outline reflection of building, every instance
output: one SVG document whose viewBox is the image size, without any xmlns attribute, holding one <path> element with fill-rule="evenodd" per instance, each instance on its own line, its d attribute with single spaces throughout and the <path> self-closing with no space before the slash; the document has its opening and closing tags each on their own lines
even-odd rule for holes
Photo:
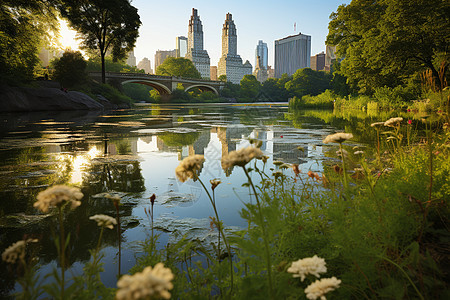
<svg viewBox="0 0 450 300">
<path fill-rule="evenodd" d="M 290 36 L 275 41 L 275 77 L 280 78 L 282 74 L 292 75 L 299 69 L 306 68 L 310 67 L 311 45 L 311 36 L 305 35 L 300 33 L 297 35 Z"/>
<path fill-rule="evenodd" d="M 297 164 L 302 164 L 302 158 L 306 158 L 308 154 L 308 150 L 307 145 L 301 145 L 304 149 L 304 151 L 298 149 L 299 144 L 285 143 L 281 143 L 273 142 L 273 161 L 281 161 L 286 163 Z"/>
<path fill-rule="evenodd" d="M 213 80 L 218 80 L 217 71 L 217 66 L 211 66 L 210 69 L 210 79 Z"/>
<path fill-rule="evenodd" d="M 252 74 L 252 67 L 248 59 L 243 65 L 240 55 L 237 54 L 237 32 L 236 27 L 232 18 L 232 14 L 227 13 L 226 18 L 222 30 L 222 55 L 219 61 L 218 66 L 218 76 L 225 75 L 227 76 L 227 81 L 237 84 L 239 84 L 244 75 L 248 75 Z"/>
<path fill-rule="evenodd" d="M 255 65 L 259 64 L 258 63 L 258 57 L 260 57 L 260 67 L 263 68 L 267 69 L 268 67 L 268 50 L 267 43 L 265 43 L 261 40 L 259 40 L 258 44 L 255 51 Z"/>
<path fill-rule="evenodd" d="M 185 57 L 191 60 L 203 78 L 210 78 L 210 59 L 207 51 L 203 49 L 203 30 L 202 23 L 198 14 L 197 9 L 193 8 L 191 17 L 189 21 L 188 34 L 188 46 L 187 53 Z"/>
<path fill-rule="evenodd" d="M 132 67 L 135 67 L 136 65 L 136 57 L 134 55 L 134 50 L 132 50 L 131 52 L 130 50 L 128 57 L 126 61 L 126 64 Z"/>
<path fill-rule="evenodd" d="M 160 50 L 156 51 L 155 56 L 155 72 L 156 72 L 158 67 L 162 64 L 167 57 L 176 57 L 176 49 L 174 50 Z"/>
<path fill-rule="evenodd" d="M 142 69 L 148 74 L 153 74 L 153 71 L 151 67 L 151 63 L 149 59 L 146 57 L 145 57 L 138 63 L 137 67 L 138 69 Z"/>
<path fill-rule="evenodd" d="M 186 37 L 182 36 L 178 36 L 177 38 L 176 36 L 176 56 L 177 58 L 181 57 L 185 57 L 186 53 L 187 55 L 188 40 Z"/>
<path fill-rule="evenodd" d="M 311 56 L 311 69 L 317 71 L 321 71 L 325 69 L 325 53 L 322 51 L 321 53 L 314 55 L 316 56 Z"/>
</svg>

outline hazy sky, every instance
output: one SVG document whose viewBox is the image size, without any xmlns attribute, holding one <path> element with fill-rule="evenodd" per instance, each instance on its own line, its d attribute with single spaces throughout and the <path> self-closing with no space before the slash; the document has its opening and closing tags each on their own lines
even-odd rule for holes
<svg viewBox="0 0 450 300">
<path fill-rule="evenodd" d="M 193 8 L 197 9 L 203 25 L 204 37 L 204 48 L 208 51 L 211 61 L 211 65 L 217 65 L 221 54 L 221 39 L 222 27 L 227 13 L 231 13 L 237 29 L 238 53 L 244 61 L 248 59 L 254 67 L 255 61 L 255 49 L 259 40 L 263 40 L 268 46 L 269 63 L 273 68 L 274 54 L 274 41 L 300 32 L 312 37 L 311 56 L 325 50 L 325 41 L 328 30 L 329 15 L 341 4 L 348 4 L 351 0 L 277 0 L 273 1 L 237 0 L 198 0 L 194 1 L 178 0 L 155 1 L 143 0 L 133 0 L 132 3 L 138 10 L 142 24 L 139 30 L 139 37 L 136 44 L 135 53 L 138 62 L 145 57 L 149 58 L 153 69 L 155 52 L 159 50 L 170 50 L 175 49 L 175 37 L 180 36 L 187 36 L 188 24 Z M 296 23 L 296 30 L 294 33 L 294 23 Z"/>
</svg>

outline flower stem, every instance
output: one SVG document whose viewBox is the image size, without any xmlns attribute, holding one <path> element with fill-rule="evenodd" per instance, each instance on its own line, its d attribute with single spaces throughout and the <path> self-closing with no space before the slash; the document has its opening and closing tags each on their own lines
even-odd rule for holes
<svg viewBox="0 0 450 300">
<path fill-rule="evenodd" d="M 274 300 L 274 297 L 272 283 L 271 261 L 271 260 L 268 242 L 267 240 L 267 236 L 266 229 L 264 225 L 263 214 L 262 216 L 262 211 L 258 195 L 256 189 L 246 168 L 243 166 L 244 171 L 253 190 L 257 204 L 258 210 L 258 216 L 260 220 L 263 237 L 264 245 L 266 254 L 266 258 L 268 275 L 269 290 L 270 298 Z"/>
<path fill-rule="evenodd" d="M 348 186 L 347 179 L 347 175 L 345 161 L 345 157 L 342 146 L 342 143 L 339 143 L 340 151 L 342 158 L 343 171 L 344 183 L 344 187 L 347 188 Z"/>
</svg>

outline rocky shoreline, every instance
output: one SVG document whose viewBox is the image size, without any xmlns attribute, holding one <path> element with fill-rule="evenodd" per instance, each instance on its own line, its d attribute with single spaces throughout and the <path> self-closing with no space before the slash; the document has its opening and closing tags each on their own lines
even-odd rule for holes
<svg viewBox="0 0 450 300">
<path fill-rule="evenodd" d="M 126 107 L 120 107 L 116 104 L 112 103 L 101 95 L 97 95 L 98 101 L 81 92 L 63 90 L 59 88 L 59 84 L 54 82 L 44 81 L 39 83 L 40 87 L 20 87 L 0 86 L 0 112 L 22 112 L 45 111 L 59 111 L 82 110 L 108 110 L 120 108 Z"/>
</svg>

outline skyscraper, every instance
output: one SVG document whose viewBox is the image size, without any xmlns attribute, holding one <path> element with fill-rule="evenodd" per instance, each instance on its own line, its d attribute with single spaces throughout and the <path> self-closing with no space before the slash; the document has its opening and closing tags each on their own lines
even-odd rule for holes
<svg viewBox="0 0 450 300">
<path fill-rule="evenodd" d="M 187 53 L 185 57 L 191 60 L 203 78 L 210 78 L 210 59 L 207 51 L 203 49 L 203 30 L 202 23 L 198 14 L 197 9 L 193 8 L 191 17 L 189 21 L 188 32 L 188 46 Z"/>
<path fill-rule="evenodd" d="M 187 55 L 188 40 L 186 37 L 182 36 L 178 36 L 177 38 L 176 36 L 176 48 L 177 54 L 176 52 L 176 57 L 185 57 L 186 53 Z"/>
<path fill-rule="evenodd" d="M 289 76 L 295 73 L 298 69 L 310 67 L 311 45 L 311 36 L 305 35 L 300 33 L 297 35 L 289 36 L 285 38 L 281 39 L 275 41 L 275 77 L 280 78 L 282 74 L 287 73 Z"/>
<path fill-rule="evenodd" d="M 148 74 L 153 74 L 153 71 L 151 67 L 151 63 L 149 59 L 146 57 L 145 57 L 138 63 L 137 67 L 138 69 L 142 69 Z"/>
<path fill-rule="evenodd" d="M 176 49 L 172 50 L 160 50 L 156 51 L 155 56 L 155 73 L 156 73 L 158 66 L 162 64 L 167 57 L 176 57 Z"/>
<path fill-rule="evenodd" d="M 258 57 L 260 57 L 260 67 L 263 68 L 267 69 L 268 65 L 268 50 L 267 43 L 265 43 L 261 40 L 259 40 L 258 44 L 255 51 L 255 67 L 257 64 Z"/>
<path fill-rule="evenodd" d="M 128 57 L 126 61 L 126 65 L 127 64 L 132 67 L 135 67 L 136 65 L 136 57 L 134 55 L 134 50 L 132 50 L 131 52 L 130 50 Z"/>
<path fill-rule="evenodd" d="M 238 85 L 245 74 L 251 74 L 252 68 L 251 64 L 247 60 L 244 65 L 240 56 L 237 53 L 237 32 L 236 27 L 232 18 L 232 14 L 227 13 L 225 21 L 223 26 L 222 33 L 222 55 L 219 61 L 218 66 L 218 76 L 225 75 L 227 76 L 227 80 Z"/>
<path fill-rule="evenodd" d="M 258 55 L 257 60 L 257 62 L 253 74 L 256 78 L 258 81 L 262 83 L 268 79 L 268 75 L 267 68 L 261 66 L 261 59 Z"/>
<path fill-rule="evenodd" d="M 322 51 L 321 53 L 314 55 L 316 56 L 311 56 L 311 60 L 310 63 L 311 69 L 317 71 L 321 71 L 325 69 L 325 53 Z"/>
</svg>

